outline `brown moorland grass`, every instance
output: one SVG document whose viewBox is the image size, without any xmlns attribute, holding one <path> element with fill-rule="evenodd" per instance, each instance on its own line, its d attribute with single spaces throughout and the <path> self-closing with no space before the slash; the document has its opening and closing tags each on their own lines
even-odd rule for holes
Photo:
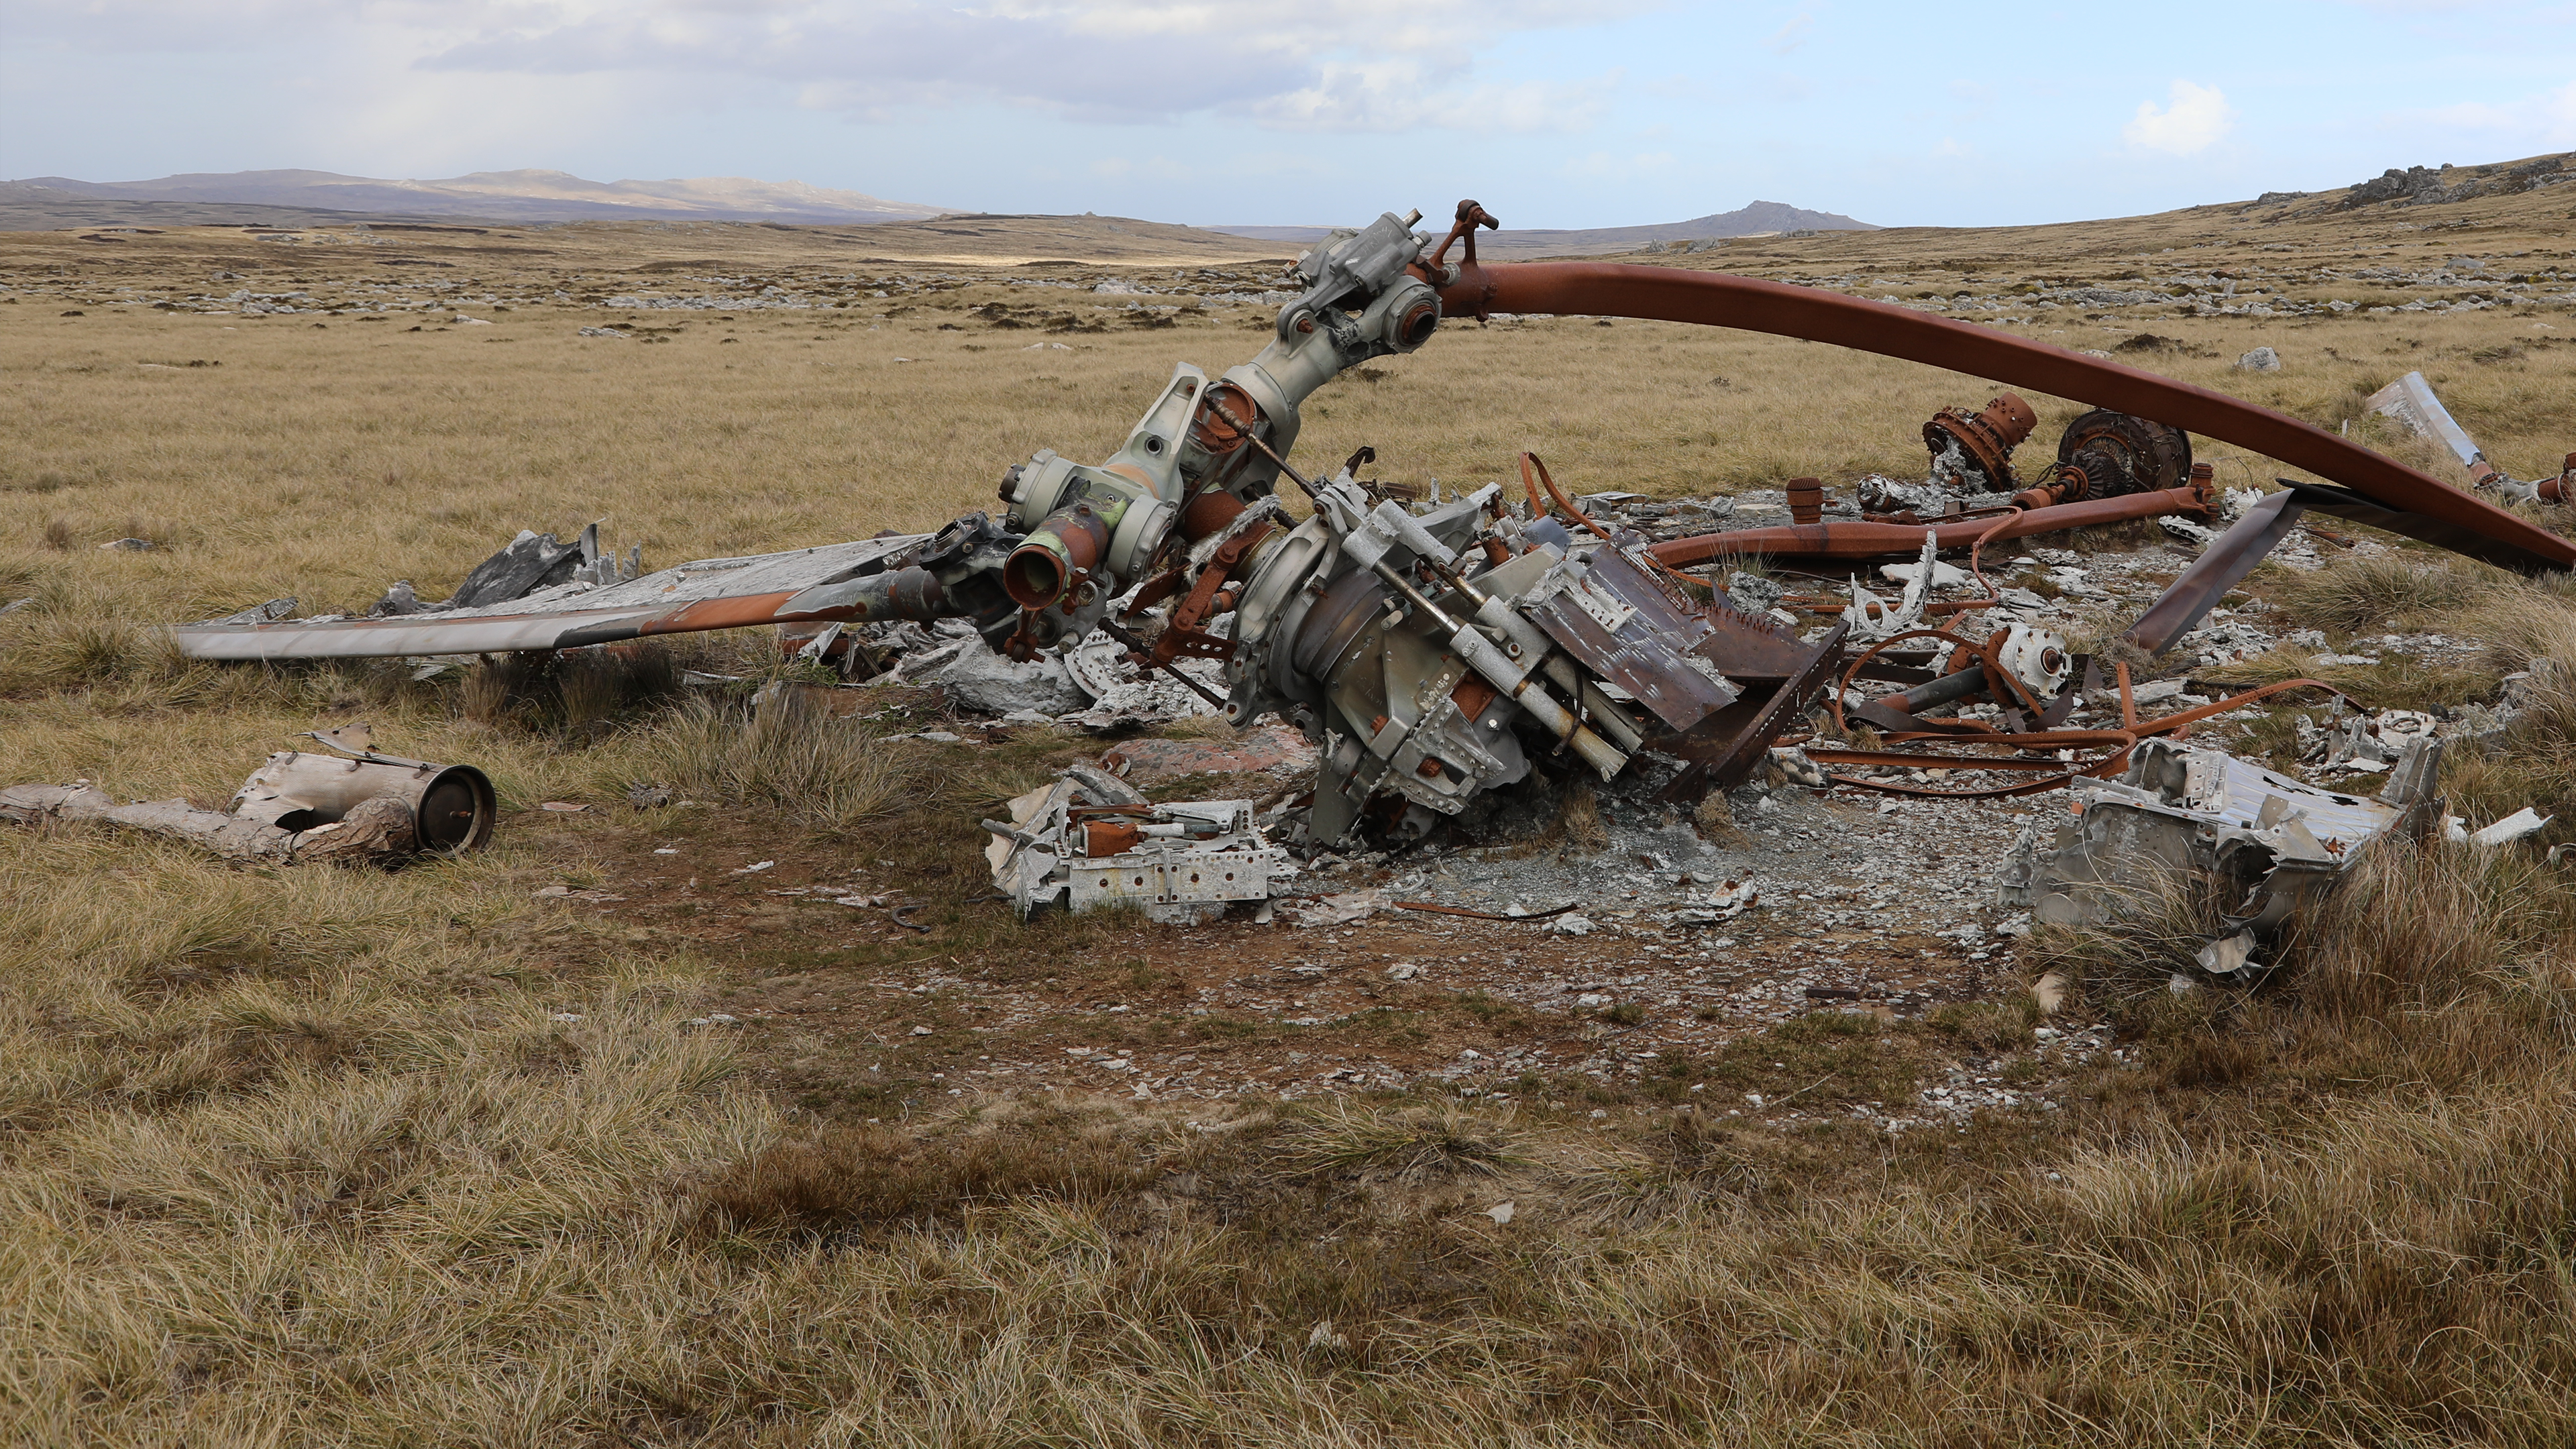
<svg viewBox="0 0 2576 1449">
<path fill-rule="evenodd" d="M 2131 1055 L 2077 1074 L 2063 1108 L 1890 1136 L 1844 1122 L 1732 1123 L 1673 1078 L 1509 1107 L 1357 1092 L 1324 1106 L 885 1094 L 877 1123 L 800 1101 L 800 1063 L 767 1061 L 713 1015 L 753 959 L 531 901 L 538 885 L 596 883 L 595 850 L 515 815 L 489 854 L 386 874 L 233 871 L 173 848 L 69 828 L 0 835 L 0 1439 L 18 1443 L 1394 1444 L 1399 1445 L 2565 1444 L 2568 1252 L 2576 898 L 2535 851 L 2389 853 L 2320 917 L 2261 991 L 2170 993 L 2171 932 L 2046 942 Z M 1091 455 L 1111 447 L 1177 355 L 1223 367 L 1258 346 L 1258 308 L 1224 304 L 1134 328 L 1118 295 L 1009 284 L 1008 274 L 864 265 L 789 232 L 744 228 L 659 236 L 601 229 L 373 249 L 0 237 L 1 594 L 38 601 L 0 620 L 0 774 L 215 803 L 296 731 L 365 716 L 403 753 L 483 764 L 513 812 L 562 798 L 609 804 L 603 838 L 692 844 L 731 827 L 913 887 L 973 852 L 970 815 L 1073 750 L 1041 738 L 992 745 L 969 776 L 921 747 L 674 709 L 663 677 L 495 671 L 482 697 L 398 667 L 214 668 L 176 659 L 148 625 L 297 593 L 308 610 L 356 608 L 399 575 L 433 598 L 518 527 L 607 526 L 655 563 L 920 527 L 986 501 L 999 468 L 1041 445 Z M 1916 463 L 1920 417 L 1986 384 L 1780 340 L 1572 320 L 1461 326 L 1316 400 L 1304 452 L 1377 444 L 1392 476 L 1480 482 L 1534 446 L 1579 487 L 1701 492 Z M 2095 348 L 2150 328 L 2187 346 L 2126 355 L 2335 424 L 2394 371 L 2421 365 L 2503 464 L 2529 475 L 2575 441 L 2561 308 L 2286 320 L 2057 314 L 2028 331 Z M 2282 236 L 2318 252 L 2566 249 L 2539 216 L 2472 202 L 2482 233 L 2419 233 L 2420 213 L 2311 227 L 2215 213 L 1997 237 L 1937 232 L 1763 240 L 1714 259 L 1775 275 L 1906 275 L 1879 291 L 2009 290 L 2024 275 L 2151 273 L 2198 240 L 2250 274 Z M 2539 681 L 2505 752 L 2456 762 L 2449 787 L 2502 806 L 2565 797 L 2576 600 L 2432 561 L 2418 574 L 2326 574 L 2300 597 L 2324 620 L 2412 610 Z M 2010 993 L 1911 1023 L 1824 1012 L 1679 1068 L 1732 1093 L 1848 1077 L 1858 1098 L 1899 1097 L 1931 1060 L 2028 1061 L 2037 1008 Z M 1116 929 L 1088 918 L 1022 930 L 947 908 L 937 939 L 826 963 L 865 976 L 932 954 L 1008 979 L 1114 980 Z M 809 313 L 636 311 L 627 341 L 576 334 L 629 315 L 558 303 L 721 270 L 847 301 Z M 247 289 L 428 299 L 428 275 L 459 284 L 395 320 L 153 311 L 149 301 Z M 726 810 L 616 811 L 638 778 L 701 780 Z M 776 673 L 756 640 L 703 644 L 722 673 Z M 820 777 L 856 804 L 800 821 L 785 805 Z M 2224 483 L 2256 487 L 2271 467 L 2216 446 Z M 2257 379 L 2225 363 L 2260 342 L 2291 364 Z M 2042 398 L 2042 446 L 2075 403 Z"/>
</svg>

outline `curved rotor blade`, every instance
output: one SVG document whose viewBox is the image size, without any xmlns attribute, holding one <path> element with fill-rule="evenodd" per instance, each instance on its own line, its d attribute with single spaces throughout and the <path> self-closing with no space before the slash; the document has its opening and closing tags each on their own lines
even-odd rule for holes
<svg viewBox="0 0 2576 1449">
<path fill-rule="evenodd" d="M 1520 313 L 1621 316 L 1719 326 L 1807 339 L 1938 366 L 2135 414 L 2248 448 L 2338 483 L 2393 512 L 2416 514 L 2477 535 L 2496 545 L 2483 557 L 2527 573 L 2576 568 L 2576 544 L 2471 495 L 2317 427 L 2224 394 L 1983 327 L 1830 292 L 1720 273 L 1593 262 L 1469 264 L 1441 292 L 1444 310 L 1451 316 Z"/>
</svg>

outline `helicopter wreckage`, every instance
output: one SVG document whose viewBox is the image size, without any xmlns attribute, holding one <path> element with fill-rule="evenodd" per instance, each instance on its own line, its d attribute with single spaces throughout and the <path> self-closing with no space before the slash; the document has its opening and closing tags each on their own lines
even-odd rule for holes
<svg viewBox="0 0 2576 1449">
<path fill-rule="evenodd" d="M 1093 464 L 1043 451 L 1004 473 L 997 516 L 975 511 L 932 533 L 642 570 L 640 559 L 525 535 L 444 604 L 423 604 L 403 585 L 366 617 L 289 620 L 273 605 L 175 631 L 184 652 L 205 659 L 262 660 L 574 649 L 669 633 L 771 624 L 816 632 L 932 625 L 1014 661 L 1110 650 L 1197 693 L 1239 729 L 1276 716 L 1315 748 L 1311 801 L 1287 842 L 1306 848 L 1403 845 L 1539 770 L 1616 779 L 1652 756 L 1661 799 L 1686 803 L 1746 780 L 1820 703 L 1837 726 L 1856 679 L 1902 684 L 1859 712 L 1890 743 L 1929 741 L 1934 753 L 1836 750 L 1819 738 L 1786 766 L 1822 786 L 1825 768 L 1904 760 L 2008 777 L 1992 788 L 1909 788 L 1921 795 L 2004 794 L 2121 777 L 2138 745 L 2251 698 L 2141 721 L 2126 676 L 2034 627 L 1963 628 L 1994 600 L 1928 604 L 1938 558 L 2008 539 L 2127 519 L 2172 517 L 2209 545 L 2127 637 L 2149 655 L 2178 639 L 2308 511 L 2354 519 L 2528 573 L 2576 566 L 2576 546 L 2493 504 L 2291 417 L 2171 379 L 1902 307 L 1724 274 L 1592 262 L 1479 264 L 1474 231 L 1496 221 L 1467 201 L 1444 239 L 1391 212 L 1309 251 L 1261 352 L 1217 376 L 1182 363 L 1113 455 Z M 2017 478 L 2010 460 L 2037 420 L 2017 395 L 1927 422 L 1927 477 L 1864 480 L 1853 503 L 1830 509 L 1815 479 L 1790 484 L 1789 524 L 1658 537 L 1580 507 L 1525 453 L 1517 498 L 1497 482 L 1445 500 L 1366 479 L 1369 449 L 1329 473 L 1292 466 L 1305 400 L 1348 368 L 1426 346 L 1444 320 L 1502 313 L 1622 316 L 1762 330 L 1920 361 L 2091 402 L 2038 478 Z M 1272 893 L 1285 859 L 1244 801 L 1155 804 L 1108 775 L 1077 770 L 990 822 L 996 880 L 1021 908 L 1134 899 L 1162 916 L 1191 918 Z M 1842 621 L 1801 634 L 1762 579 L 1724 571 L 1747 560 L 1826 565 L 1915 558 L 1900 600 L 1853 591 Z M 2224 506 L 2189 442 L 2197 431 L 2331 479 L 2286 485 L 2218 534 Z M 2123 702 L 2118 730 L 2057 728 L 2084 691 Z M 1978 696 L 1993 701 L 1996 723 L 1973 726 L 1939 715 Z M 2055 852 L 2069 879 L 2105 873 L 2071 846 Z M 2259 893 L 2264 875 L 2237 858 L 2228 871 Z"/>
</svg>

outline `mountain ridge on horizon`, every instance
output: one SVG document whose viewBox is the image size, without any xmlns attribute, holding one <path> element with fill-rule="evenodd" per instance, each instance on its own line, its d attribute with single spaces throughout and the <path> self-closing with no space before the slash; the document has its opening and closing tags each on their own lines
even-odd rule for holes
<svg viewBox="0 0 2576 1449">
<path fill-rule="evenodd" d="M 0 201 L 28 208 L 39 225 L 188 224 L 170 211 L 238 208 L 242 224 L 327 224 L 335 219 L 451 220 L 524 224 L 625 219 L 763 222 L 803 225 L 859 225 L 930 220 L 969 212 L 801 183 L 718 177 L 596 182 L 551 167 L 473 172 L 446 178 L 385 180 L 299 167 L 223 173 L 179 173 L 142 181 L 92 182 L 56 175 L 0 180 Z M 1874 230 L 1878 227 L 1849 217 L 1757 200 L 1741 208 L 1671 223 L 1621 228 L 1504 230 L 1479 237 L 1491 251 L 1622 251 L 1657 242 L 1724 238 L 1791 230 Z M 1307 243 L 1327 235 L 1327 227 L 1218 226 L 1201 230 L 1257 241 Z"/>
<path fill-rule="evenodd" d="M 1723 239 L 1795 231 L 1872 231 L 1886 228 L 1839 214 L 1814 211 L 1783 203 L 1757 200 L 1733 211 L 1714 213 L 1678 222 L 1621 227 L 1566 229 L 1504 229 L 1479 234 L 1480 250 L 1511 252 L 1543 251 L 1553 253 L 1627 251 L 1658 243 Z M 1207 230 L 1259 240 L 1306 244 L 1323 239 L 1329 227 L 1209 226 Z"/>
<path fill-rule="evenodd" d="M 54 176 L 15 179 L 1 184 L 111 202 L 284 207 L 331 211 L 467 216 L 482 220 L 530 222 L 616 219 L 774 221 L 796 224 L 859 224 L 936 217 L 951 208 L 889 200 L 854 191 L 736 177 L 708 177 L 596 182 L 559 170 L 540 168 L 478 172 L 438 179 L 383 179 L 296 168 L 225 173 L 181 173 L 150 180 L 100 183 Z"/>
</svg>

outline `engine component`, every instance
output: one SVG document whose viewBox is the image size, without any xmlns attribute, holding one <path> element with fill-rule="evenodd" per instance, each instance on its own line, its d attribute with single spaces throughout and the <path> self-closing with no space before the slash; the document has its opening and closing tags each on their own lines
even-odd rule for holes
<svg viewBox="0 0 2576 1449">
<path fill-rule="evenodd" d="M 341 821 L 364 802 L 390 796 L 408 809 L 415 849 L 456 853 L 478 849 L 490 841 L 497 817 L 496 795 L 487 776 L 474 766 L 437 764 L 375 753 L 365 724 L 309 736 L 334 753 L 277 752 L 245 781 L 228 806 L 230 814 L 296 834 Z"/>
<path fill-rule="evenodd" d="M 1183 363 L 1117 452 L 1098 465 L 1082 465 L 1044 450 L 1008 473 L 1001 488 L 1010 521 L 1029 535 L 1007 566 L 1007 591 L 1027 614 L 1013 652 L 1052 645 L 1090 628 L 1081 611 L 1092 601 L 1113 597 L 1166 563 L 1175 543 L 1195 543 L 1226 529 L 1250 502 L 1271 493 L 1300 428 L 1299 407 L 1306 397 L 1345 368 L 1378 357 L 1411 352 L 1427 340 L 1441 319 L 1437 293 L 1409 270 L 1428 240 L 1410 229 L 1419 211 L 1402 218 L 1391 214 L 1308 252 L 1297 268 L 1306 290 L 1280 310 L 1272 339 L 1255 357 L 1212 382 L 1201 369 Z M 1082 622 L 1073 630 L 1049 615 Z"/>
<path fill-rule="evenodd" d="M 1963 493 L 1998 493 L 2010 491 L 2014 478 L 2010 461 L 2013 451 L 2036 428 L 2037 414 L 2016 394 L 2004 393 L 1990 400 L 1984 409 L 1972 415 L 1961 408 L 1945 408 L 1924 424 L 1923 436 L 1932 456 L 1931 480 Z"/>
<path fill-rule="evenodd" d="M 2018 495 L 2015 501 L 2029 508 L 2173 489 L 2194 475 L 2190 439 L 2182 430 L 2133 415 L 2097 408 L 2076 418 L 2060 437 L 2057 463 L 2042 486 Z"/>
</svg>

